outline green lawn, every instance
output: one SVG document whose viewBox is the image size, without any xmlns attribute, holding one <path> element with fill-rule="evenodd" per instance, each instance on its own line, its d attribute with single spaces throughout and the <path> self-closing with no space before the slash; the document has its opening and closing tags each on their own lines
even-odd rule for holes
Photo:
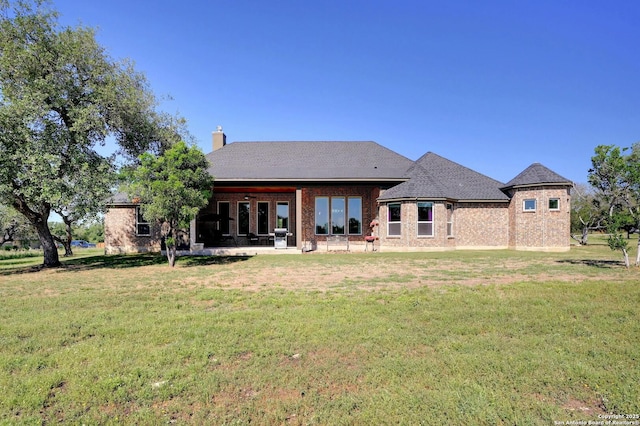
<svg viewBox="0 0 640 426">
<path fill-rule="evenodd" d="M 165 265 L 165 259 L 151 255 L 103 257 L 98 250 L 83 250 L 57 270 L 38 270 L 39 258 L 0 260 L 0 424 L 161 424 L 474 424 L 549 424 L 572 421 L 601 421 L 604 414 L 640 414 L 640 269 L 625 270 L 617 254 L 598 244 L 558 254 L 504 251 L 425 253 L 371 253 L 258 256 L 249 258 L 181 258 L 174 270 Z"/>
</svg>

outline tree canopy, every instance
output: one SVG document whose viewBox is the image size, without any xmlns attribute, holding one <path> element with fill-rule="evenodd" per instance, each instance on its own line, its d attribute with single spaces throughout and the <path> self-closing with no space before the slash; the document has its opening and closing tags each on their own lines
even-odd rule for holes
<svg viewBox="0 0 640 426">
<path fill-rule="evenodd" d="M 201 209 L 206 206 L 210 197 L 213 184 L 213 179 L 207 171 L 209 164 L 203 153 L 195 146 L 189 146 L 183 142 L 179 142 L 159 156 L 149 153 L 142 154 L 138 167 L 127 169 L 124 174 L 126 189 L 130 196 L 139 200 L 142 214 L 147 221 L 160 223 L 162 236 L 165 242 L 168 261 L 171 266 L 175 266 L 176 246 L 180 232 L 187 232 L 190 222 Z"/>
<path fill-rule="evenodd" d="M 113 158 L 100 155 L 97 148 L 110 137 L 118 143 L 120 154 L 131 160 L 144 151 L 160 152 L 177 141 L 187 137 L 184 120 L 157 112 L 157 101 L 143 75 L 135 70 L 131 61 L 114 61 L 96 41 L 94 29 L 83 27 L 59 27 L 56 14 L 43 0 L 17 1 L 13 7 L 5 0 L 0 0 L 0 197 L 26 217 L 36 230 L 43 248 L 45 266 L 57 266 L 59 262 L 57 251 L 47 223 L 52 208 L 67 206 L 83 185 L 87 170 L 97 173 L 105 173 L 113 168 Z M 89 195 L 99 197 L 99 192 Z"/>
<path fill-rule="evenodd" d="M 589 183 L 594 187 L 606 208 L 606 226 L 610 235 L 609 244 L 612 250 L 622 250 L 626 266 L 629 267 L 628 252 L 628 243 L 620 233 L 620 230 L 640 229 L 640 143 L 636 143 L 630 148 L 622 148 L 612 145 L 601 145 L 595 148 L 595 154 L 592 158 L 592 167 L 589 171 Z M 638 254 L 636 260 L 636 265 L 640 265 L 640 239 L 638 245 Z"/>
</svg>

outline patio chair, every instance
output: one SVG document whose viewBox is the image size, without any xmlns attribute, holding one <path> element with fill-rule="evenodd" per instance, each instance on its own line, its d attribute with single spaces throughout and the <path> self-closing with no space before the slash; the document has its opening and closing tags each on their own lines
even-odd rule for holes
<svg viewBox="0 0 640 426">
<path fill-rule="evenodd" d="M 260 240 L 258 236 L 253 233 L 249 233 L 248 235 L 247 233 L 247 238 L 250 244 L 255 245 L 259 244 L 259 243 Z"/>
</svg>

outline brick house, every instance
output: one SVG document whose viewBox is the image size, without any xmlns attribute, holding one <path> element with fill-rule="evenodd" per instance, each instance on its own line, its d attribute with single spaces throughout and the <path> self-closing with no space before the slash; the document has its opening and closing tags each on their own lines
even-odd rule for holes
<svg viewBox="0 0 640 426">
<path fill-rule="evenodd" d="M 413 161 L 374 142 L 236 142 L 227 144 L 225 135 L 219 127 L 213 134 L 213 150 L 207 157 L 211 164 L 209 171 L 215 180 L 212 199 L 192 223 L 187 240 L 191 248 L 215 254 L 231 252 L 235 247 L 260 246 L 273 249 L 276 229 L 286 230 L 286 246 L 303 250 L 326 250 L 337 244 L 354 251 L 368 249 L 365 239 L 374 240 L 375 248 L 384 251 L 409 251 L 471 249 L 568 250 L 570 245 L 570 189 L 573 183 L 538 163 L 533 164 L 505 185 L 500 182 L 430 152 Z M 160 250 L 159 230 L 140 215 L 135 203 L 118 194 L 110 201 L 105 218 L 105 246 L 107 253 Z"/>
</svg>

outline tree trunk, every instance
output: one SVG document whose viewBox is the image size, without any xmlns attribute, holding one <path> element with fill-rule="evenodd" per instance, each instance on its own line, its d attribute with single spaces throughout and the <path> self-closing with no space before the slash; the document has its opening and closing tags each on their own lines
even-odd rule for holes
<svg viewBox="0 0 640 426">
<path fill-rule="evenodd" d="M 65 224 L 66 238 L 64 242 L 63 240 L 63 245 L 65 249 L 65 253 L 64 256 L 66 257 L 73 256 L 73 252 L 71 247 L 71 243 L 73 238 L 71 226 L 72 226 L 72 221 L 69 220 L 68 217 L 63 216 L 63 221 Z"/>
<path fill-rule="evenodd" d="M 637 253 L 635 265 L 638 266 L 640 266 L 640 236 L 639 234 L 637 249 Z"/>
<path fill-rule="evenodd" d="M 40 209 L 36 211 L 32 210 L 22 198 L 16 197 L 13 201 L 12 206 L 26 217 L 35 229 L 37 233 L 43 250 L 44 256 L 43 267 L 56 267 L 60 266 L 58 251 L 53 237 L 49 229 L 47 221 L 50 213 L 50 206 L 46 205 L 42 205 Z"/>
<path fill-rule="evenodd" d="M 168 261 L 170 266 L 173 267 L 175 266 L 176 258 L 176 247 L 175 245 L 171 245 L 171 247 L 167 246 L 167 255 Z"/>
<path fill-rule="evenodd" d="M 40 220 L 33 224 L 37 232 L 44 254 L 44 258 L 43 267 L 56 267 L 60 266 L 59 257 L 57 247 L 48 227 L 46 220 Z"/>
<path fill-rule="evenodd" d="M 589 228 L 585 226 L 582 231 L 582 238 L 581 245 L 585 245 L 585 247 L 588 243 L 588 236 Z"/>
<path fill-rule="evenodd" d="M 18 227 L 18 226 L 17 222 L 13 221 L 6 227 L 6 228 L 1 230 L 0 237 L 0 246 L 1 246 L 6 242 L 10 242 L 14 241 L 15 232 Z"/>
<path fill-rule="evenodd" d="M 624 247 L 622 250 L 624 257 L 625 265 L 628 270 L 630 267 L 630 265 L 628 253 L 626 249 Z"/>
<path fill-rule="evenodd" d="M 166 254 L 170 267 L 174 268 L 176 260 L 176 246 L 177 234 L 175 226 L 169 222 L 165 222 L 162 227 L 165 227 L 165 242 Z"/>
</svg>

